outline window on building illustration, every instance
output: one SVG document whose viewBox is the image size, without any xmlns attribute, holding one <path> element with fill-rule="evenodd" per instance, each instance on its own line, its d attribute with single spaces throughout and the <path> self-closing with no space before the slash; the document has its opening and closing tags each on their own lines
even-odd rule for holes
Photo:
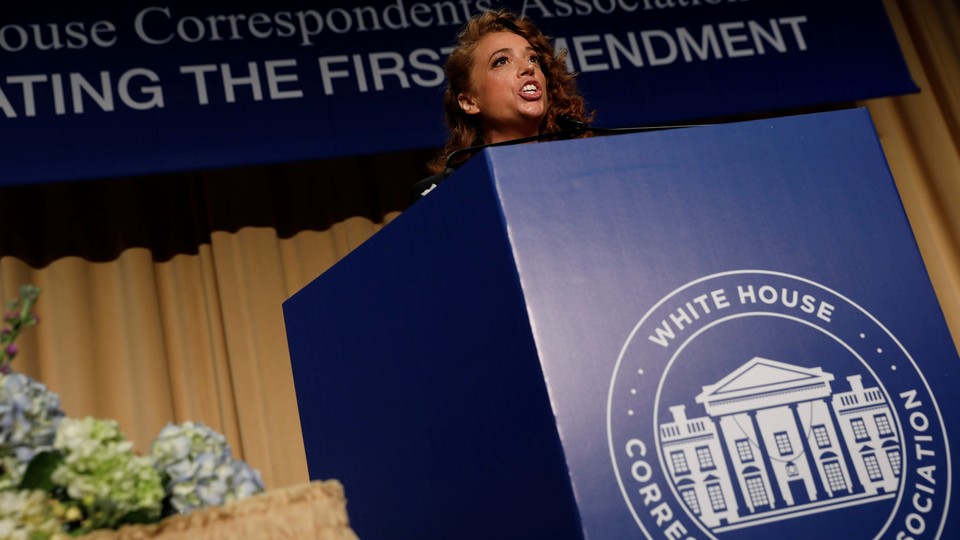
<svg viewBox="0 0 960 540">
<path fill-rule="evenodd" d="M 840 465 L 838 461 L 830 461 L 824 463 L 824 470 L 830 490 L 834 492 L 842 491 L 847 489 L 846 482 Z"/>
<path fill-rule="evenodd" d="M 692 488 L 680 490 L 681 496 L 688 508 L 693 514 L 698 516 L 702 514 L 695 490 Z"/>
<path fill-rule="evenodd" d="M 724 497 L 720 485 L 716 483 L 707 485 L 707 491 L 711 506 L 714 512 L 719 512 L 724 511 L 727 509 Z"/>
<path fill-rule="evenodd" d="M 887 451 L 887 455 L 888 461 L 895 476 L 898 477 L 901 475 L 901 465 L 902 467 L 901 455 L 899 449 L 891 449 Z"/>
<path fill-rule="evenodd" d="M 743 463 L 748 463 L 754 461 L 754 456 L 752 451 L 752 447 L 748 439 L 740 439 L 735 442 L 737 452 L 740 460 Z"/>
<path fill-rule="evenodd" d="M 710 451 L 708 447 L 704 446 L 696 448 L 696 453 L 699 463 L 701 470 L 710 470 L 715 469 L 715 464 Z"/>
<path fill-rule="evenodd" d="M 882 474 L 877 457 L 873 454 L 867 454 L 862 457 L 866 468 L 868 476 L 871 481 L 877 481 L 882 479 Z"/>
<path fill-rule="evenodd" d="M 690 471 L 688 464 L 683 451 L 676 451 L 671 453 L 671 459 L 673 466 L 675 474 L 679 475 L 684 474 L 688 474 Z"/>
<path fill-rule="evenodd" d="M 889 419 L 886 414 L 878 414 L 874 416 L 874 417 L 878 432 L 881 437 L 890 437 L 894 435 L 894 433 L 891 425 Z"/>
<path fill-rule="evenodd" d="M 777 432 L 774 436 L 777 448 L 781 456 L 788 455 L 793 453 L 791 444 L 788 436 L 786 432 Z"/>
<path fill-rule="evenodd" d="M 851 421 L 851 425 L 855 439 L 856 441 L 861 442 L 870 438 L 866 428 L 865 424 L 863 420 L 858 418 Z"/>
<path fill-rule="evenodd" d="M 757 507 L 769 505 L 769 501 L 762 477 L 758 475 L 744 479 L 747 486 L 747 492 L 753 506 Z"/>
<path fill-rule="evenodd" d="M 817 425 L 813 427 L 813 433 L 817 444 L 819 448 L 825 448 L 830 446 L 830 438 L 827 429 L 824 425 Z"/>
</svg>

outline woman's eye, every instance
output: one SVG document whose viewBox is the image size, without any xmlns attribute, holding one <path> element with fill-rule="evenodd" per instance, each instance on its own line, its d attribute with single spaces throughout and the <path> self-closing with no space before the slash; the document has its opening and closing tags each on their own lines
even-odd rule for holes
<svg viewBox="0 0 960 540">
<path fill-rule="evenodd" d="M 540 64 L 540 60 L 539 56 L 535 55 L 532 55 L 529 60 L 532 63 Z"/>
<path fill-rule="evenodd" d="M 503 57 L 499 57 L 494 60 L 492 65 L 495 67 L 498 66 L 504 65 L 507 63 L 507 59 L 504 55 Z"/>
</svg>

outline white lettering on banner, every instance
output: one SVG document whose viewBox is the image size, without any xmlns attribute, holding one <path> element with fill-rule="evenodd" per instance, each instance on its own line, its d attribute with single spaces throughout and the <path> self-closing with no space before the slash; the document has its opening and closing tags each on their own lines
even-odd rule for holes
<svg viewBox="0 0 960 540">
<path fill-rule="evenodd" d="M 445 76 L 443 68 L 438 65 L 441 59 L 441 55 L 431 49 L 423 48 L 412 51 L 409 57 L 410 62 L 413 67 L 418 70 L 428 72 L 433 74 L 433 78 L 425 78 L 418 73 L 411 74 L 412 79 L 418 86 L 425 87 L 435 87 L 440 85 L 444 82 Z M 434 63 L 426 63 L 421 60 L 422 57 L 426 57 Z M 448 55 L 451 49 L 446 49 Z"/>
<path fill-rule="evenodd" d="M 808 46 L 803 29 L 809 18 L 803 15 L 757 20 L 733 21 L 698 28 L 652 29 L 622 34 L 595 34 L 556 38 L 556 49 L 572 49 L 566 60 L 569 71 L 594 72 L 736 58 L 758 55 L 807 51 Z M 165 107 L 158 74 L 148 68 L 133 68 L 114 78 L 105 69 L 91 79 L 79 73 L 9 75 L 0 81 L 0 110 L 5 118 L 33 117 L 51 110 L 58 115 L 84 113 L 91 104 L 103 111 L 114 111 L 117 100 L 134 111 Z M 347 92 L 390 91 L 439 87 L 445 80 L 442 66 L 452 47 L 438 49 L 418 48 L 408 53 L 389 51 L 321 56 L 317 58 L 324 95 Z M 208 105 L 211 99 L 208 82 L 222 86 L 225 103 L 234 103 L 246 96 L 255 101 L 287 99 L 303 98 L 296 58 L 259 62 L 183 65 L 178 72 L 193 76 L 198 105 Z M 148 31 L 143 21 L 150 14 L 172 20 L 169 9 L 156 7 L 142 10 L 138 15 L 137 32 L 146 42 L 159 45 L 172 40 L 175 34 L 184 41 L 239 39 L 242 16 L 211 16 L 205 20 L 184 16 L 167 33 Z M 11 24 L 0 28 L 0 45 L 7 50 L 21 50 L 29 44 L 50 48 L 94 45 L 107 48 L 117 42 L 114 26 L 105 20 L 93 24 L 83 39 L 65 30 L 65 37 L 39 36 Z M 246 19 L 256 36 L 292 36 L 297 32 L 293 16 L 277 27 L 265 26 L 267 15 L 257 14 Z M 395 18 L 369 19 L 363 23 L 365 28 L 374 28 L 374 24 L 414 24 L 398 10 Z M 304 20 L 301 29 L 310 33 L 312 27 Z M 818 314 L 829 318 L 828 311 Z M 82 26 L 70 27 L 78 31 Z"/>
<path fill-rule="evenodd" d="M 210 15 L 203 18 L 187 15 L 174 21 L 169 8 L 149 7 L 139 12 L 134 20 L 134 31 L 141 41 L 153 45 L 163 45 L 177 38 L 185 43 L 194 43 L 205 41 L 242 40 L 248 35 L 258 39 L 266 39 L 275 36 L 285 38 L 299 36 L 303 44 L 310 44 L 310 37 L 320 32 L 322 22 L 314 11 L 288 12 L 276 12 L 272 17 L 264 13 L 255 13 L 249 16 L 241 14 L 221 15 Z M 147 22 L 152 23 L 152 29 L 147 29 Z"/>
<path fill-rule="evenodd" d="M 592 56 L 599 56 L 603 55 L 603 49 L 592 47 L 588 48 L 587 44 L 601 41 L 599 35 L 590 35 L 588 36 L 577 36 L 572 39 L 574 48 L 574 52 L 580 63 L 580 72 L 605 71 L 609 70 L 609 64 L 603 62 L 599 62 L 595 64 L 590 64 L 587 59 Z"/>
<path fill-rule="evenodd" d="M 191 43 L 233 41 L 249 39 L 293 38 L 302 46 L 312 46 L 323 32 L 338 35 L 356 32 L 386 31 L 463 25 L 472 15 L 493 9 L 500 0 L 428 0 L 424 1 L 394 0 L 383 6 L 332 7 L 326 10 L 308 9 L 293 11 L 200 14 L 176 12 L 168 6 L 157 5 L 146 7 L 137 12 L 132 21 L 134 33 L 141 42 L 158 46 L 174 42 Z M 113 22 L 102 20 L 97 22 L 74 21 L 59 23 L 6 24 L 0 27 L 0 52 L 51 51 L 62 49 L 83 49 L 92 44 L 102 48 L 110 47 L 117 43 L 117 27 Z M 560 18 L 700 7 L 706 5 L 739 4 L 750 0 L 524 0 L 520 13 L 539 19 Z"/>
<path fill-rule="evenodd" d="M 351 75 L 349 71 L 340 69 L 331 69 L 331 64 L 339 64 L 348 62 L 348 58 L 347 55 L 327 56 L 318 58 L 324 91 L 324 95 L 333 95 L 334 91 L 332 82 L 334 78 L 347 78 Z M 361 91 L 365 92 L 367 88 L 365 77 L 360 86 Z M 358 73 L 363 74 L 362 70 L 358 68 Z M 355 55 L 355 60 L 360 56 Z"/>
<path fill-rule="evenodd" d="M 148 69 L 140 68 L 137 68 L 128 70 L 122 74 L 118 81 L 117 89 L 122 103 L 131 108 L 137 110 L 146 110 L 154 108 L 163 108 L 164 105 L 161 87 L 157 84 L 146 86 L 140 86 L 139 90 L 149 98 L 144 101 L 139 101 L 133 98 L 130 92 L 130 80 L 135 77 L 146 77 L 151 83 L 159 83 L 159 78 L 156 73 Z"/>
<path fill-rule="evenodd" d="M 4 79 L 8 89 L 19 88 L 22 99 L 19 110 L 10 99 L 7 92 L 0 85 L 0 110 L 6 118 L 33 117 L 38 115 L 38 88 L 43 90 L 44 97 L 48 93 L 53 103 L 44 103 L 40 105 L 50 105 L 55 115 L 63 115 L 68 112 L 66 98 L 69 92 L 71 108 L 69 112 L 76 114 L 82 114 L 86 111 L 85 104 L 91 102 L 101 110 L 107 112 L 115 110 L 114 89 L 119 100 L 124 106 L 136 110 L 144 110 L 164 107 L 162 88 L 159 84 L 160 78 L 154 71 L 144 68 L 133 68 L 123 72 L 114 84 L 110 72 L 103 70 L 98 73 L 97 79 L 91 80 L 79 73 L 74 72 L 67 74 L 68 86 L 64 84 L 63 74 L 36 74 L 9 76 Z M 146 79 L 149 83 L 141 83 L 142 79 Z"/>
<path fill-rule="evenodd" d="M 277 70 L 281 68 L 297 68 L 297 61 L 294 59 L 285 59 L 283 60 L 274 60 L 265 62 L 269 95 L 271 100 L 299 98 L 303 97 L 303 92 L 299 89 L 294 89 L 280 90 L 280 83 L 295 83 L 299 80 L 297 73 L 288 73 L 280 74 Z"/>
<path fill-rule="evenodd" d="M 97 21 L 90 25 L 88 30 L 85 23 L 80 21 L 71 21 L 61 26 L 55 23 L 19 25 L 15 24 L 8 24 L 0 27 L 0 51 L 7 52 L 18 52 L 29 48 L 41 51 L 59 50 L 64 48 L 71 49 L 83 49 L 91 43 L 102 48 L 110 47 L 116 43 L 116 27 L 110 21 Z"/>
<path fill-rule="evenodd" d="M 193 75 L 197 99 L 200 105 L 210 104 L 210 95 L 207 83 L 207 74 L 213 74 L 222 84 L 224 98 L 227 103 L 235 103 L 237 99 L 236 89 L 245 87 L 254 101 L 260 101 L 264 99 L 263 91 L 264 87 L 260 76 L 261 70 L 258 62 L 248 62 L 243 74 L 228 63 L 180 66 L 179 73 Z M 289 87 L 299 80 L 297 73 L 281 73 L 277 70 L 297 67 L 297 61 L 292 59 L 264 61 L 263 71 L 266 75 L 266 86 L 270 100 L 300 98 L 304 95 L 302 90 Z M 281 84 L 285 84 L 286 88 L 281 88 Z"/>
<path fill-rule="evenodd" d="M 654 29 L 618 34 L 589 35 L 570 38 L 571 48 L 566 37 L 555 38 L 556 49 L 570 49 L 571 53 L 566 60 L 569 71 L 589 72 L 619 70 L 625 65 L 637 68 L 646 66 L 661 66 L 675 63 L 739 58 L 773 53 L 804 52 L 808 47 L 802 25 L 808 22 L 808 17 L 796 16 L 773 18 L 766 21 L 746 20 L 704 25 L 697 29 L 678 27 L 670 30 Z"/>
<path fill-rule="evenodd" d="M 654 29 L 620 35 L 596 34 L 556 38 L 555 49 L 571 49 L 566 59 L 568 70 L 582 73 L 617 70 L 627 67 L 661 66 L 679 62 L 707 61 L 775 53 L 801 52 L 807 49 L 802 25 L 807 22 L 807 16 L 792 16 L 759 21 L 750 20 L 729 22 L 716 25 L 704 25 L 696 32 L 681 26 L 672 30 Z M 443 83 L 442 62 L 451 49 L 442 49 L 439 54 L 432 49 L 420 48 L 405 56 L 396 51 L 381 51 L 365 54 L 320 56 L 318 60 L 324 94 L 333 95 L 340 91 L 355 91 L 363 93 L 370 91 L 370 80 L 375 91 L 438 86 Z"/>
<path fill-rule="evenodd" d="M 213 64 L 200 65 L 181 66 L 179 72 L 185 74 L 193 74 L 199 105 L 205 105 L 209 104 L 209 98 L 206 83 L 205 73 L 217 72 L 217 66 Z"/>
<path fill-rule="evenodd" d="M 169 7 L 150 6 L 139 11 L 134 19 L 134 30 L 140 40 L 150 45 L 163 45 L 175 40 L 187 43 L 233 41 L 246 39 L 295 38 L 301 46 L 313 46 L 318 36 L 326 32 L 334 34 L 416 28 L 428 28 L 436 26 L 461 26 L 475 13 L 491 9 L 491 0 L 452 0 L 406 4 L 404 0 L 396 0 L 380 10 L 367 5 L 350 8 L 332 8 L 324 12 L 313 9 L 268 13 L 258 12 L 250 14 L 220 14 L 201 16 L 174 13 Z M 26 32 L 20 29 L 25 37 L 20 40 L 20 32 L 16 28 L 11 33 L 14 46 L 26 47 Z"/>
<path fill-rule="evenodd" d="M 566 17 L 573 16 L 587 16 L 595 14 L 609 15 L 619 11 L 631 13 L 641 9 L 645 11 L 695 7 L 707 5 L 742 3 L 749 0 L 524 0 L 521 10 L 521 14 L 536 18 Z"/>
<path fill-rule="evenodd" d="M 364 93 L 370 90 L 367 80 L 367 71 L 372 78 L 374 91 L 383 91 L 388 89 L 387 81 L 391 82 L 390 89 L 407 89 L 412 87 L 411 82 L 418 87 L 428 88 L 440 86 L 444 80 L 443 70 L 441 66 L 445 58 L 454 48 L 445 46 L 439 52 L 424 48 L 416 49 L 405 57 L 399 53 L 391 51 L 374 52 L 364 55 L 355 54 L 350 57 L 343 55 L 321 56 L 318 60 L 324 95 L 333 95 L 339 90 L 344 92 L 353 91 Z M 428 59 L 434 63 L 428 63 L 423 59 Z M 335 82 L 342 79 L 340 83 Z"/>
<path fill-rule="evenodd" d="M 224 92 L 227 103 L 232 103 L 236 102 L 235 88 L 246 86 L 250 87 L 252 92 L 252 96 L 255 101 L 261 101 L 263 97 L 262 89 L 260 83 L 259 71 L 256 62 L 247 62 L 247 76 L 233 76 L 232 70 L 230 64 L 226 63 L 220 64 Z"/>
<path fill-rule="evenodd" d="M 381 91 L 385 89 L 384 80 L 385 76 L 391 76 L 396 77 L 402 89 L 410 88 L 409 81 L 403 69 L 404 65 L 404 60 L 402 56 L 395 52 L 380 52 L 370 54 L 369 57 L 374 80 L 374 85 L 376 90 Z M 386 66 L 381 63 L 386 61 Z"/>
<path fill-rule="evenodd" d="M 804 29 L 809 17 L 800 15 L 757 20 L 730 21 L 693 28 L 680 27 L 556 38 L 555 48 L 571 50 L 566 60 L 568 69 L 585 73 L 727 59 L 806 51 L 808 47 Z M 346 10 L 330 11 L 318 19 L 308 12 L 241 15 L 182 16 L 177 19 L 168 7 L 148 7 L 136 14 L 135 31 L 147 43 L 158 46 L 176 40 L 187 43 L 271 37 L 296 37 L 304 44 L 325 29 L 332 32 L 359 31 L 453 21 L 459 12 L 450 1 L 436 3 L 434 11 L 408 9 L 398 0 L 377 14 L 365 8 L 356 8 L 350 21 Z M 137 111 L 165 107 L 158 73 L 146 68 L 133 68 L 116 75 L 103 69 L 94 76 L 77 73 L 29 74 L 8 75 L 0 80 L 0 110 L 5 118 L 34 117 L 50 111 L 57 115 L 81 114 L 90 110 L 113 111 L 120 104 Z M 377 92 L 439 87 L 444 81 L 443 64 L 452 47 L 433 49 L 420 47 L 409 52 L 385 50 L 317 56 L 323 95 Z M 211 95 L 212 87 L 221 87 L 224 103 L 304 98 L 307 89 L 301 89 L 298 60 L 291 58 L 278 60 L 180 65 L 179 74 L 192 76 L 198 104 L 207 105 L 222 94 Z M 86 46 L 109 47 L 117 42 L 116 29 L 110 21 L 99 21 L 87 27 L 81 22 L 65 24 L 61 32 L 52 27 L 7 25 L 0 28 L 0 49 L 17 52 L 29 47 L 45 50 Z M 610 9 L 611 0 L 597 0 L 596 9 Z M 469 0 L 458 0 L 463 11 L 470 8 Z M 477 0 L 471 5 L 478 6 L 492 0 Z M 619 3 L 621 9 L 635 4 Z M 566 5 L 557 0 L 552 7 Z"/>
</svg>

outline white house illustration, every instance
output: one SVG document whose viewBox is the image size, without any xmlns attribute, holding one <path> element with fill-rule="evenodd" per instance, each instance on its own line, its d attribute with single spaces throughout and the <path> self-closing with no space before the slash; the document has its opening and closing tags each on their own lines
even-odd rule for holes
<svg viewBox="0 0 960 540">
<path fill-rule="evenodd" d="M 672 422 L 660 424 L 660 446 L 673 484 L 689 511 L 708 528 L 721 530 L 733 524 L 784 519 L 800 513 L 827 511 L 839 505 L 863 504 L 893 497 L 901 479 L 901 443 L 889 405 L 879 388 L 863 388 L 861 375 L 846 377 L 851 391 L 833 394 L 831 385 L 835 377 L 819 368 L 805 368 L 756 356 L 716 383 L 704 386 L 694 400 L 703 406 L 708 416 L 688 419 L 685 405 L 671 406 Z"/>
</svg>

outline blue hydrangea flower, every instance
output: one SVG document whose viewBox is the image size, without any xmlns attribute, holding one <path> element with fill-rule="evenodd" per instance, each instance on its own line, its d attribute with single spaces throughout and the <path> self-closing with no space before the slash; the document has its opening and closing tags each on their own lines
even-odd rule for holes
<svg viewBox="0 0 960 540">
<path fill-rule="evenodd" d="M 18 373 L 0 374 L 0 461 L 5 467 L 5 472 L 0 482 L 0 486 L 18 483 L 26 466 L 36 453 L 52 448 L 58 426 L 64 415 L 60 407 L 60 398 L 44 385 L 25 375 Z"/>
<path fill-rule="evenodd" d="M 245 463 L 232 457 L 231 450 L 224 437 L 201 423 L 187 422 L 181 425 L 167 425 L 153 443 L 151 454 L 155 467 L 166 479 L 166 491 L 170 496 L 171 506 L 179 513 L 186 514 L 197 508 L 220 505 L 247 497 L 262 491 L 264 487 L 259 472 L 251 468 Z"/>
</svg>

